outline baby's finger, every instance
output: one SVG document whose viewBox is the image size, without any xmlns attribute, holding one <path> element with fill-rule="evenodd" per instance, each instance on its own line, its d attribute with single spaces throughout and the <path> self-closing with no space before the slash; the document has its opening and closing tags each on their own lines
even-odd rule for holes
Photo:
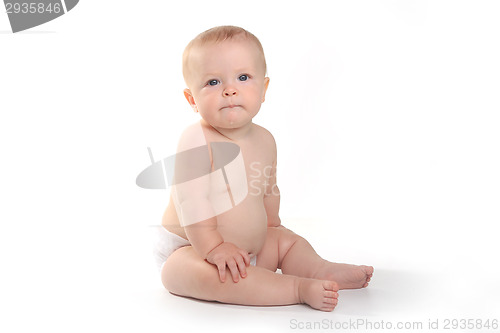
<svg viewBox="0 0 500 333">
<path fill-rule="evenodd" d="M 235 283 L 239 281 L 239 271 L 236 263 L 234 260 L 230 260 L 227 264 L 227 265 L 232 276 L 233 280 Z"/>
<path fill-rule="evenodd" d="M 221 262 L 217 263 L 218 272 L 219 272 L 220 281 L 224 283 L 226 278 L 226 265 L 225 261 L 222 261 L 222 264 Z"/>
<path fill-rule="evenodd" d="M 245 265 L 250 266 L 250 255 L 247 253 L 249 252 L 243 251 L 243 258 L 245 261 Z"/>
<path fill-rule="evenodd" d="M 238 266 L 239 272 L 242 278 L 244 278 L 247 276 L 246 269 L 246 262 L 245 262 L 243 257 L 238 257 L 236 260 L 236 262 Z"/>
<path fill-rule="evenodd" d="M 249 254 L 245 251 L 244 250 L 240 250 L 240 254 L 241 254 L 243 259 L 246 266 L 249 266 L 250 264 L 250 260 L 251 262 Z"/>
</svg>

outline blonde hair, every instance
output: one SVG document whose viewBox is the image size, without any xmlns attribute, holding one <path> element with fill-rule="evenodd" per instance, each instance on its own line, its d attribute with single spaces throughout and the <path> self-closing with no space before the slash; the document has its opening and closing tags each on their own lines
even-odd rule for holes
<svg viewBox="0 0 500 333">
<path fill-rule="evenodd" d="M 201 47 L 210 43 L 219 43 L 228 40 L 240 38 L 254 42 L 262 56 L 264 68 L 264 73 L 267 73 L 267 68 L 263 48 L 257 37 L 248 31 L 240 27 L 232 26 L 226 25 L 228 26 L 218 26 L 205 31 L 196 36 L 186 47 L 183 54 L 183 75 L 187 84 L 187 79 L 189 72 L 189 61 L 191 50 L 197 47 Z"/>
</svg>

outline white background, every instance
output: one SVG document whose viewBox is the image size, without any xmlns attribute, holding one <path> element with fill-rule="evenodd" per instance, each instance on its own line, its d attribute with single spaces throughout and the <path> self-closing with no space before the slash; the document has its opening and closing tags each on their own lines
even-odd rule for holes
<svg viewBox="0 0 500 333">
<path fill-rule="evenodd" d="M 369 317 L 375 320 L 419 320 L 425 323 L 432 318 L 500 318 L 498 223 L 500 219 L 500 61 L 500 3 L 496 1 L 287 1 L 82 1 L 67 15 L 22 33 L 12 34 L 6 14 L 0 13 L 0 187 L 1 325 L 10 331 L 91 332 L 128 331 L 167 332 L 175 326 L 189 331 L 200 325 L 205 329 L 231 332 L 270 328 L 276 331 L 290 331 L 290 320 L 345 320 Z M 151 147 L 156 160 L 172 154 L 181 130 L 198 119 L 182 95 L 181 54 L 186 44 L 198 33 L 223 23 L 242 26 L 260 38 L 265 50 L 271 81 L 266 100 L 255 122 L 269 129 L 277 140 L 279 185 L 282 195 L 281 216 L 284 224 L 309 239 L 319 253 L 330 260 L 374 265 L 376 270 L 372 285 L 366 290 L 342 292 L 339 307 L 331 314 L 319 313 L 302 306 L 257 309 L 200 302 L 173 297 L 163 290 L 152 262 L 148 235 L 153 226 L 158 225 L 168 198 L 166 191 L 142 190 L 135 185 L 135 176 L 150 164 L 147 147 Z"/>
</svg>

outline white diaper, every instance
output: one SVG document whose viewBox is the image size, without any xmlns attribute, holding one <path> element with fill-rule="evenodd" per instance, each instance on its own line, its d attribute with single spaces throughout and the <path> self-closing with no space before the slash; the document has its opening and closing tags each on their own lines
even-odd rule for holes
<svg viewBox="0 0 500 333">
<path fill-rule="evenodd" d="M 160 271 L 161 271 L 163 265 L 166 261 L 170 255 L 178 249 L 182 247 L 191 245 L 189 241 L 167 230 L 163 226 L 159 226 L 157 234 L 157 241 L 154 250 L 155 260 Z M 256 266 L 257 255 L 251 258 L 250 264 L 253 266 Z"/>
<path fill-rule="evenodd" d="M 170 255 L 178 249 L 182 247 L 191 245 L 189 241 L 167 230 L 163 226 L 157 227 L 157 239 L 154 250 L 155 260 L 157 265 L 160 270 Z"/>
</svg>

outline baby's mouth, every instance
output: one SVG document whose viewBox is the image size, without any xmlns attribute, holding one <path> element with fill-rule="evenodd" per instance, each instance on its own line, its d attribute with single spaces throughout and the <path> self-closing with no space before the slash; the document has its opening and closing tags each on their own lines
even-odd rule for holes
<svg viewBox="0 0 500 333">
<path fill-rule="evenodd" d="M 232 105 L 223 106 L 225 107 L 221 108 L 221 110 L 224 109 L 232 109 L 237 107 L 241 107 L 240 105 L 236 105 L 230 104 Z"/>
</svg>

